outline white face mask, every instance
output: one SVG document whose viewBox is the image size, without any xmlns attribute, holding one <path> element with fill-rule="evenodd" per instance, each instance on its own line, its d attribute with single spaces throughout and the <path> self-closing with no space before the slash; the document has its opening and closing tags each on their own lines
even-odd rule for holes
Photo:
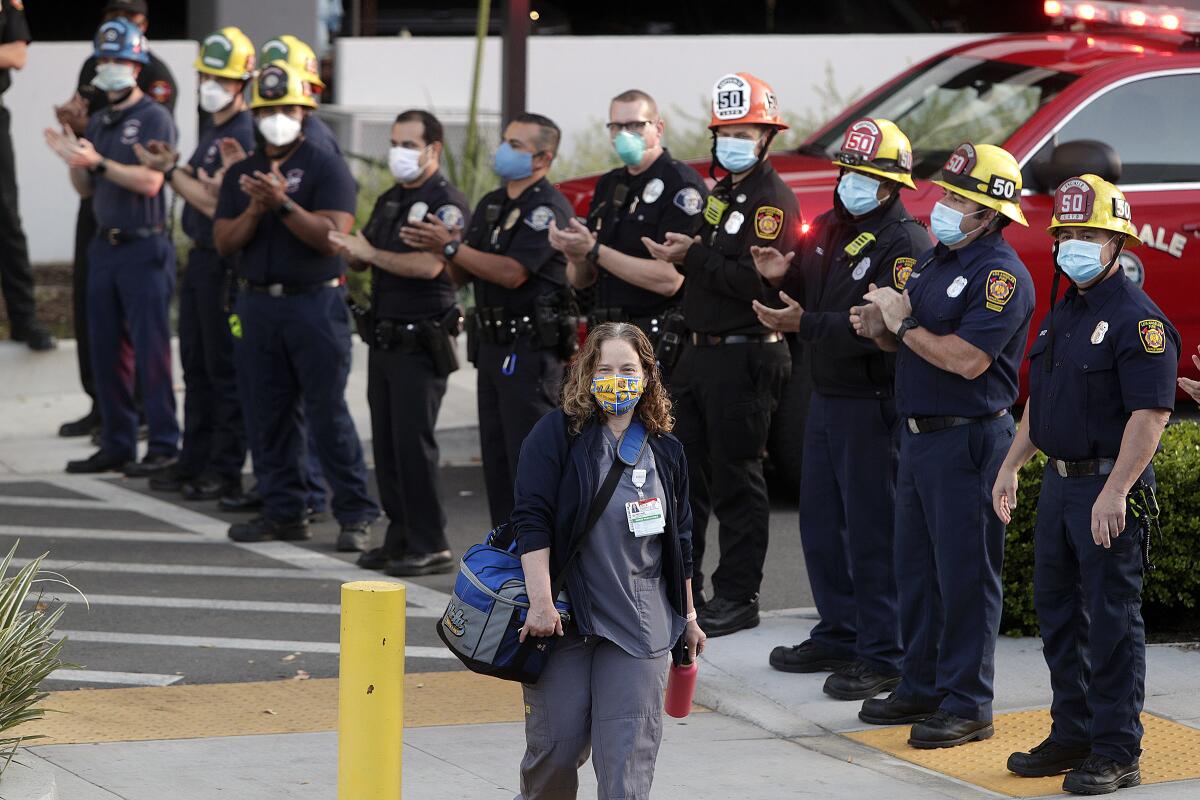
<svg viewBox="0 0 1200 800">
<path fill-rule="evenodd" d="M 300 134 L 302 126 L 302 122 L 282 112 L 278 112 L 257 121 L 258 129 L 268 143 L 277 147 L 285 146 L 295 141 Z"/>
<path fill-rule="evenodd" d="M 211 114 L 219 112 L 229 106 L 235 100 L 235 95 L 215 80 L 205 80 L 199 86 L 199 104 L 204 111 Z"/>
<path fill-rule="evenodd" d="M 408 148 L 396 146 L 389 149 L 388 160 L 389 167 L 396 180 L 402 183 L 410 182 L 419 177 L 423 170 L 420 160 L 423 150 L 413 150 Z"/>
<path fill-rule="evenodd" d="M 136 80 L 133 65 L 126 63 L 103 63 L 97 65 L 96 74 L 91 81 L 92 85 L 104 92 L 116 92 L 131 88 L 135 85 Z"/>
</svg>

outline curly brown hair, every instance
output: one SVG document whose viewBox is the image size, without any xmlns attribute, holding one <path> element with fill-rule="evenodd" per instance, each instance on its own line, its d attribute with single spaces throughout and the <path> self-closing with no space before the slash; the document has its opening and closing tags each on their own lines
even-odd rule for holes
<svg viewBox="0 0 1200 800">
<path fill-rule="evenodd" d="M 643 331 L 631 323 L 603 323 L 593 329 L 569 367 L 562 394 L 562 410 L 568 416 L 570 432 L 576 436 L 588 421 L 597 415 L 599 409 L 591 393 L 591 385 L 599 359 L 602 342 L 614 339 L 622 339 L 631 345 L 640 360 L 645 378 L 643 395 L 634 409 L 650 434 L 669 433 L 673 427 L 672 406 L 649 340 Z"/>
</svg>

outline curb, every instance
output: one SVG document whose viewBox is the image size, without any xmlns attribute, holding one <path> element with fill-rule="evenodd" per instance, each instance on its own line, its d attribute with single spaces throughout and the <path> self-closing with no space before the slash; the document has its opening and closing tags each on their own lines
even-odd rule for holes
<svg viewBox="0 0 1200 800">
<path fill-rule="evenodd" d="M 20 750 L 0 777 L 0 800 L 58 800 L 59 796 L 54 775 L 48 764 L 25 750 Z"/>
</svg>

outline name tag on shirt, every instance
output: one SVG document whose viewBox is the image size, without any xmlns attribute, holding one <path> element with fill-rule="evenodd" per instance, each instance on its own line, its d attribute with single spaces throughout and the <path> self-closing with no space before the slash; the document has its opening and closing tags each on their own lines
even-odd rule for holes
<svg viewBox="0 0 1200 800">
<path fill-rule="evenodd" d="M 630 531 L 637 537 L 645 537 L 659 534 L 665 531 L 665 519 L 660 498 L 648 498 L 626 503 L 627 519 Z"/>
</svg>

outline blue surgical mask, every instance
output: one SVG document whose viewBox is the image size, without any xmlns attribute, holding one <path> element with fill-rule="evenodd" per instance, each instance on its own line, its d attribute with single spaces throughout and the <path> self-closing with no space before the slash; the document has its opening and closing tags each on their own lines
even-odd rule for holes
<svg viewBox="0 0 1200 800">
<path fill-rule="evenodd" d="M 642 136 L 623 130 L 615 136 L 612 143 L 614 150 L 620 159 L 626 166 L 635 167 L 639 165 L 645 153 L 646 145 Z"/>
<path fill-rule="evenodd" d="M 497 175 L 507 181 L 524 179 L 529 177 L 533 174 L 532 154 L 516 150 L 506 141 L 499 146 L 495 153 L 493 161 L 493 168 Z"/>
<path fill-rule="evenodd" d="M 727 170 L 733 173 L 740 173 L 748 170 L 758 162 L 757 148 L 758 144 L 757 140 L 751 140 L 717 136 L 715 150 L 717 162 Z"/>
<path fill-rule="evenodd" d="M 931 230 L 935 237 L 944 245 L 951 246 L 960 242 L 969 235 L 961 231 L 961 222 L 966 217 L 983 213 L 988 209 L 981 209 L 970 214 L 964 214 L 950 207 L 939 201 L 935 205 L 931 214 Z"/>
<path fill-rule="evenodd" d="M 841 178 L 837 186 L 837 194 L 843 205 L 850 214 L 857 217 L 870 213 L 879 207 L 880 203 L 876 196 L 881 185 L 880 181 L 858 172 L 847 171 Z"/>
<path fill-rule="evenodd" d="M 1103 272 L 1102 250 L 1105 243 L 1071 239 L 1058 243 L 1057 264 L 1070 279 L 1077 284 L 1085 284 L 1093 280 Z"/>
</svg>

